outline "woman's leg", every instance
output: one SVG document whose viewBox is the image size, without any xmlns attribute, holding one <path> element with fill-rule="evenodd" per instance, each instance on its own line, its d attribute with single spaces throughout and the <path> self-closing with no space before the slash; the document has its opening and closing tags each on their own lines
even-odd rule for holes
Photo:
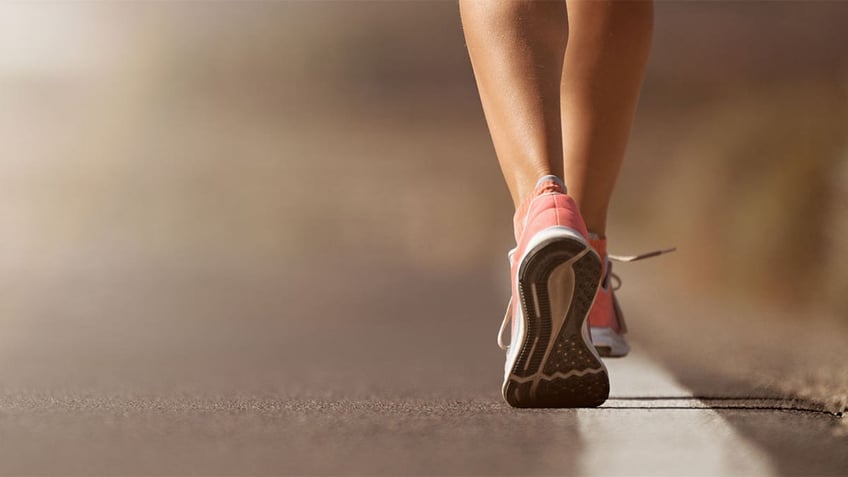
<svg viewBox="0 0 848 477">
<path fill-rule="evenodd" d="M 561 87 L 561 98 L 565 179 L 569 193 L 577 202 L 589 230 L 601 237 L 605 237 L 607 210 L 625 150 L 638 99 L 650 48 L 653 20 L 653 6 L 652 1 L 566 0 L 569 26 L 568 45 L 565 55 Z"/>
<path fill-rule="evenodd" d="M 516 207 L 531 193 L 538 179 L 549 174 L 563 176 L 562 136 L 560 104 L 560 87 L 567 32 L 565 4 L 561 2 L 538 2 L 527 0 L 504 1 L 498 0 L 460 0 L 461 17 L 470 56 L 492 140 L 505 178 Z"/>
</svg>

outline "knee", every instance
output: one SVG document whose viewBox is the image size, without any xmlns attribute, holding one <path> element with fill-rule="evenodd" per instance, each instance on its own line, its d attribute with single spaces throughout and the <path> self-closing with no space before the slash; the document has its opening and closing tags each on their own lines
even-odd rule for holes
<svg viewBox="0 0 848 477">
<path fill-rule="evenodd" d="M 460 13 L 464 21 L 471 20 L 499 25 L 506 27 L 512 27 L 516 25 L 531 24 L 538 28 L 544 28 L 551 26 L 563 28 L 565 25 L 566 15 L 564 2 L 558 1 L 518 0 L 459 0 Z"/>
<path fill-rule="evenodd" d="M 652 0 L 621 1 L 617 0 L 593 1 L 571 0 L 568 4 L 569 40 L 583 39 L 596 44 L 614 44 L 616 49 L 627 50 L 631 54 L 647 53 L 650 47 L 653 30 L 653 4 Z"/>
<path fill-rule="evenodd" d="M 479 18 L 486 18 L 495 19 L 501 17 L 506 17 L 511 18 L 517 15 L 521 12 L 532 8 L 534 0 L 517 0 L 513 1 L 493 0 L 459 0 L 460 11 L 463 17 L 472 16 Z"/>
<path fill-rule="evenodd" d="M 559 1 L 514 0 L 459 0 L 462 22 L 466 31 L 482 30 L 488 32 L 494 32 L 509 38 L 519 37 L 522 41 L 531 43 L 554 53 L 559 52 L 564 47 L 568 33 L 565 2 Z"/>
</svg>

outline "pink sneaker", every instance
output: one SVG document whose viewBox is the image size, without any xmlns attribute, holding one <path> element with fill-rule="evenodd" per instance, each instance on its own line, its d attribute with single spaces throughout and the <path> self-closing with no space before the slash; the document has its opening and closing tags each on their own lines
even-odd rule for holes
<svg viewBox="0 0 848 477">
<path fill-rule="evenodd" d="M 622 312 L 614 292 L 620 285 L 620 281 L 616 275 L 612 273 L 612 261 L 631 262 L 653 257 L 674 251 L 674 248 L 652 252 L 634 256 L 616 256 L 608 255 L 606 239 L 590 237 L 589 241 L 593 249 L 602 257 L 603 263 L 602 281 L 590 312 L 588 320 L 592 341 L 599 355 L 603 357 L 624 357 L 629 353 L 630 348 L 624 336 L 628 330 Z"/>
<path fill-rule="evenodd" d="M 601 284 L 590 312 L 588 320 L 593 344 L 601 357 L 623 357 L 629 353 L 630 348 L 624 337 L 627 330 L 621 311 L 614 293 L 612 269 L 612 263 L 606 254 L 606 239 L 590 239 L 590 243 L 594 249 L 602 258 L 603 268 Z"/>
<path fill-rule="evenodd" d="M 608 373 L 591 341 L 586 320 L 600 282 L 602 268 L 601 259 L 588 243 L 588 233 L 575 201 L 565 194 L 564 184 L 556 176 L 546 176 L 539 180 L 534 195 L 516 211 L 515 224 L 517 247 L 510 252 L 512 299 L 499 336 L 499 343 L 507 352 L 502 396 L 513 407 L 573 407 L 598 406 L 607 399 L 609 392 Z M 511 345 L 504 346 L 504 333 L 511 322 Z"/>
</svg>

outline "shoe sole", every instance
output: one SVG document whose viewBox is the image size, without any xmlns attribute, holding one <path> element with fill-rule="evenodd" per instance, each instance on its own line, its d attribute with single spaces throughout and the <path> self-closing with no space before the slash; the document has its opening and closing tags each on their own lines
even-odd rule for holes
<svg viewBox="0 0 848 477">
<path fill-rule="evenodd" d="M 519 269 L 518 283 L 520 300 L 526 328 L 516 360 L 503 385 L 503 396 L 511 406 L 522 408 L 553 408 L 596 407 L 603 403 L 609 396 L 609 377 L 606 369 L 590 340 L 585 322 L 600 282 L 601 268 L 600 258 L 584 241 L 569 235 L 562 235 L 550 239 L 532 249 L 525 257 Z M 573 272 L 572 295 L 565 306 L 565 313 L 554 316 L 551 302 L 562 297 L 551 296 L 549 290 L 566 290 L 564 282 L 552 283 L 551 277 L 556 274 L 554 282 L 568 276 Z"/>
</svg>

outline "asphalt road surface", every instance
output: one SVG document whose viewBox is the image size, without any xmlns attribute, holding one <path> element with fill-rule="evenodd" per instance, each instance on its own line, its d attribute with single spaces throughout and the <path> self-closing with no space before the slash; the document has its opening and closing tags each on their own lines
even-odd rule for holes
<svg viewBox="0 0 848 477">
<path fill-rule="evenodd" d="M 494 340 L 505 300 L 503 286 L 496 278 L 434 273 L 403 267 L 351 264 L 328 268 L 312 263 L 281 270 L 185 270 L 165 267 L 24 276 L 7 286 L 0 323 L 0 474 L 272 474 L 709 475 L 848 475 L 848 440 L 842 420 L 815 402 L 802 401 L 722 371 L 728 354 L 713 347 L 698 367 L 686 365 L 686 349 L 703 341 L 696 335 L 683 340 L 649 332 L 669 320 L 649 306 L 653 298 L 634 282 L 621 291 L 626 307 L 628 300 L 636 350 L 625 360 L 607 360 L 612 378 L 612 398 L 600 409 L 556 410 L 513 410 L 498 396 L 503 360 Z"/>
</svg>

